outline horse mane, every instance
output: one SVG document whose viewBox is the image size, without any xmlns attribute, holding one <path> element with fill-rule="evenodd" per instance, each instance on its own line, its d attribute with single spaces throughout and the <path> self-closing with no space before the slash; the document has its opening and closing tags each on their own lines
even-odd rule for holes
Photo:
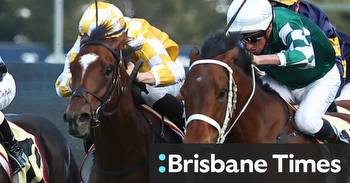
<svg viewBox="0 0 350 183">
<path fill-rule="evenodd" d="M 228 51 L 236 47 L 240 48 L 239 49 L 239 54 L 240 54 L 235 62 L 235 66 L 236 65 L 243 70 L 245 74 L 251 77 L 251 67 L 253 56 L 244 46 L 244 45 L 240 43 L 240 34 L 238 33 L 227 35 L 223 32 L 218 32 L 213 34 L 204 42 L 204 43 L 201 48 L 200 54 L 200 58 L 205 59 L 215 58 L 216 56 L 224 54 Z M 263 84 L 262 80 L 261 79 L 257 77 L 256 81 L 261 88 L 265 91 L 274 95 L 280 96 L 278 93 L 267 84 Z"/>
<path fill-rule="evenodd" d="M 238 45 L 239 41 L 239 36 L 240 35 L 236 34 L 232 36 L 226 36 L 224 32 L 218 32 L 211 35 L 210 36 L 204 43 L 201 48 L 201 58 L 207 59 L 208 58 L 213 58 L 216 56 L 221 55 L 225 53 L 229 50 L 236 47 Z"/>
<path fill-rule="evenodd" d="M 88 34 L 81 35 L 82 39 L 81 40 L 81 45 L 82 45 L 87 42 L 94 41 L 100 41 L 105 39 L 108 33 L 112 30 L 112 26 L 107 24 L 109 23 L 107 22 L 103 22 L 91 31 L 90 36 L 86 35 Z"/>
<path fill-rule="evenodd" d="M 108 25 L 108 22 L 103 22 L 94 29 L 92 31 L 89 37 L 90 40 L 92 41 L 96 41 L 105 39 L 107 35 L 107 33 L 111 31 L 113 27 L 110 25 Z"/>
<path fill-rule="evenodd" d="M 239 55 L 237 61 L 236 59 L 235 64 L 241 68 L 245 73 L 249 75 L 250 73 L 250 67 L 252 59 L 253 58 L 251 53 L 245 49 L 243 45 L 242 44 L 241 45 L 239 40 L 240 36 L 238 33 L 234 34 L 227 35 L 226 36 L 224 32 L 217 32 L 212 35 L 206 40 L 201 48 L 200 57 L 204 59 L 213 58 L 214 58 L 219 55 L 225 54 L 228 51 L 238 46 L 240 55 Z"/>
</svg>

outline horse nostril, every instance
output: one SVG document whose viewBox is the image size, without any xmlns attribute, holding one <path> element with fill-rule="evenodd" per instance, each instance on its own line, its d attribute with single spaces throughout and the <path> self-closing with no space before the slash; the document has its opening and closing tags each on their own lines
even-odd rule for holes
<svg viewBox="0 0 350 183">
<path fill-rule="evenodd" d="M 64 112 L 63 118 L 64 122 L 68 122 L 67 118 L 67 114 L 65 113 Z"/>
<path fill-rule="evenodd" d="M 91 119 L 91 118 L 90 114 L 86 113 L 81 113 L 83 114 L 80 114 L 78 121 L 84 122 L 85 121 L 90 121 Z"/>
</svg>

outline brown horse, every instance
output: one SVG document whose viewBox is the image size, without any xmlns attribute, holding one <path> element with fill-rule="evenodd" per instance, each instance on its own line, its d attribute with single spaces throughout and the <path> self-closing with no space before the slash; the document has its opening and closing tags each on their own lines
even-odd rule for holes
<svg viewBox="0 0 350 183">
<path fill-rule="evenodd" d="M 40 182 L 61 183 L 65 182 L 70 183 L 79 183 L 79 178 L 78 169 L 75 163 L 75 161 L 67 142 L 63 136 L 51 121 L 41 117 L 30 115 L 6 115 L 7 119 L 23 129 L 34 136 L 35 136 L 38 146 L 40 152 L 42 156 L 41 157 L 44 169 L 44 180 Z M 12 182 L 6 172 L 4 167 L 2 167 L 0 162 L 0 183 L 8 183 Z M 29 178 L 33 176 L 33 169 L 29 169 L 26 183 L 27 182 L 31 182 L 31 178 Z M 32 146 L 24 146 L 25 153 L 30 150 L 27 148 Z"/>
<path fill-rule="evenodd" d="M 219 33 L 207 40 L 204 44 L 201 50 L 201 55 L 196 54 L 193 50 L 191 54 L 191 67 L 184 84 L 181 90 L 181 94 L 185 102 L 185 111 L 188 118 L 186 122 L 187 130 L 184 141 L 186 143 L 290 143 L 314 143 L 313 139 L 299 133 L 293 126 L 292 108 L 287 105 L 279 95 L 267 86 L 261 84 L 256 76 L 254 67 L 250 63 L 251 56 L 238 45 L 238 41 L 231 38 L 226 37 L 223 33 Z"/>
<path fill-rule="evenodd" d="M 90 175 L 89 182 L 133 182 L 137 183 L 148 182 L 148 163 L 149 145 L 157 141 L 176 142 L 178 137 L 173 135 L 171 131 L 160 123 L 154 123 L 145 117 L 145 115 L 134 102 L 131 90 L 131 84 L 135 75 L 129 76 L 126 71 L 126 64 L 123 58 L 122 49 L 129 50 L 125 47 L 127 40 L 126 33 L 121 33 L 120 37 L 106 38 L 105 35 L 108 30 L 103 25 L 97 27 L 88 38 L 81 42 L 81 48 L 74 62 L 70 65 L 72 76 L 72 88 L 74 92 L 64 116 L 65 120 L 69 122 L 69 133 L 75 137 L 84 138 L 91 135 L 95 144 L 95 162 Z"/>
</svg>

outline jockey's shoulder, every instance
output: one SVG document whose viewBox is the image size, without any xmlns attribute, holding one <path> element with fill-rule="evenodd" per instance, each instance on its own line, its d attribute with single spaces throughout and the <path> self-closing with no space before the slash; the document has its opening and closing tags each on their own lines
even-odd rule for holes
<svg viewBox="0 0 350 183">
<path fill-rule="evenodd" d="M 146 28 L 150 26 L 151 26 L 149 22 L 145 19 L 140 18 L 136 18 L 124 17 L 126 23 L 129 30 L 141 30 Z"/>
</svg>

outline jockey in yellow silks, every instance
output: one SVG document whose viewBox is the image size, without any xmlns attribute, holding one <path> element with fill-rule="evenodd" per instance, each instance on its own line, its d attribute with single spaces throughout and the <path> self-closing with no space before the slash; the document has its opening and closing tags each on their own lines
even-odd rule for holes
<svg viewBox="0 0 350 183">
<path fill-rule="evenodd" d="M 167 34 L 152 26 L 144 19 L 132 18 L 124 17 L 121 11 L 117 7 L 112 4 L 104 2 L 97 2 L 98 16 L 98 24 L 101 25 L 102 23 L 112 27 L 109 34 L 124 29 L 122 33 L 126 33 L 129 38 L 127 45 L 134 48 L 139 47 L 132 56 L 134 60 L 142 60 L 143 62 L 135 81 L 146 84 L 147 93 L 142 91 L 141 95 L 145 102 L 162 114 L 169 117 L 166 113 L 178 113 L 181 117 L 182 111 L 182 103 L 173 96 L 177 96 L 185 78 L 184 66 L 176 59 L 179 53 L 179 47 Z M 82 35 L 90 35 L 91 31 L 96 27 L 96 4 L 91 4 L 85 11 L 80 21 L 78 29 L 79 33 L 78 37 L 74 45 L 68 53 L 66 57 L 64 69 L 56 81 L 56 91 L 59 96 L 66 97 L 72 94 L 70 86 L 71 82 L 71 75 L 69 67 L 70 63 L 73 62 L 80 49 L 80 40 Z M 176 106 L 176 111 L 162 111 L 165 106 Z M 127 72 L 130 74 L 134 65 L 129 62 Z"/>
</svg>

